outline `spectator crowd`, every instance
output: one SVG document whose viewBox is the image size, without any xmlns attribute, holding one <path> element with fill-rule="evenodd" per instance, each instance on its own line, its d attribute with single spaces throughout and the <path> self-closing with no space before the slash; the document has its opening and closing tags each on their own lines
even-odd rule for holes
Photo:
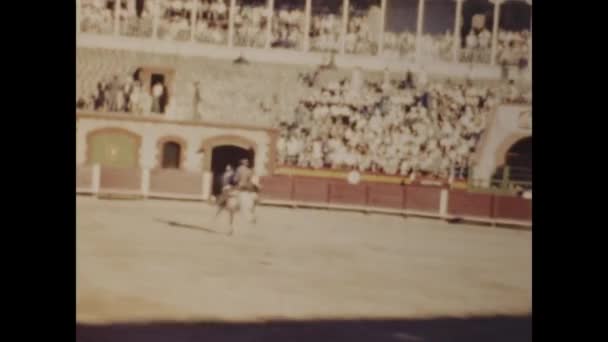
<svg viewBox="0 0 608 342">
<path fill-rule="evenodd" d="M 305 36 L 305 13 L 302 4 L 296 5 L 279 4 L 270 14 L 265 0 L 237 1 L 234 22 L 234 45 L 239 46 L 256 47 L 260 48 L 266 46 L 268 18 L 272 15 L 272 26 L 270 32 L 270 47 L 302 50 Z M 163 0 L 160 7 L 158 33 L 159 40 L 190 41 L 192 32 L 194 41 L 215 44 L 227 44 L 229 27 L 229 0 Z M 379 50 L 379 35 L 373 28 L 378 25 L 376 12 L 372 8 L 362 9 L 352 7 L 350 11 L 345 40 L 345 53 L 363 55 L 375 55 Z M 333 12 L 326 7 L 314 7 L 311 17 L 309 37 L 311 51 L 338 52 L 341 47 L 342 21 L 341 13 Z M 120 33 L 129 36 L 151 36 L 154 8 L 151 1 L 141 0 L 131 1 L 121 0 L 119 20 Z M 526 30 L 518 32 L 500 30 L 498 35 L 497 60 L 501 63 L 525 68 L 528 63 L 530 44 L 530 32 Z M 108 34 L 113 31 L 114 0 L 82 0 L 82 31 L 91 33 Z M 461 62 L 490 63 L 492 37 L 491 32 L 484 26 L 472 30 L 462 38 Z M 384 35 L 384 55 L 405 59 L 412 59 L 416 50 L 416 36 L 414 32 L 395 32 L 387 31 Z M 453 35 L 449 31 L 444 34 L 423 34 L 420 46 L 422 56 L 426 59 L 452 60 Z M 192 31 L 192 18 L 195 26 Z"/>
<path fill-rule="evenodd" d="M 301 99 L 293 117 L 279 123 L 281 133 L 277 143 L 279 164 L 317 169 L 326 168 L 372 172 L 413 177 L 418 174 L 428 174 L 444 178 L 454 174 L 463 176 L 472 154 L 485 127 L 488 115 L 497 102 L 498 92 L 485 86 L 474 85 L 471 81 L 464 84 L 452 82 L 429 82 L 423 71 L 416 78 L 410 72 L 404 80 L 391 80 L 386 76 L 384 83 L 350 81 L 345 79 L 313 88 L 309 97 Z"/>
<path fill-rule="evenodd" d="M 130 113 L 138 115 L 149 114 L 160 114 L 165 113 L 168 109 L 169 103 L 167 86 L 162 82 L 158 81 L 153 83 L 149 91 L 145 89 L 139 77 L 139 73 L 137 71 L 135 74 L 115 75 L 99 81 L 93 94 L 87 97 L 82 97 L 77 100 L 76 107 L 81 110 L 91 110 L 103 112 L 109 112 Z"/>
</svg>

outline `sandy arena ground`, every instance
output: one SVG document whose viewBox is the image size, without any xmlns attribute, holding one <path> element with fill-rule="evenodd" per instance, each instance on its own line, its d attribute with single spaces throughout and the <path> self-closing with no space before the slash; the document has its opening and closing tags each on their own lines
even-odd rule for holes
<svg viewBox="0 0 608 342">
<path fill-rule="evenodd" d="M 259 221 L 255 227 L 246 228 L 237 220 L 237 234 L 231 237 L 221 234 L 228 228 L 226 215 L 216 222 L 211 219 L 215 209 L 202 203 L 151 200 L 145 201 L 101 200 L 77 196 L 77 321 L 85 324 L 163 321 L 253 321 L 262 319 L 400 318 L 483 316 L 500 314 L 527 315 L 531 310 L 531 232 L 479 226 L 449 224 L 441 221 L 349 212 L 263 207 L 258 209 Z"/>
</svg>

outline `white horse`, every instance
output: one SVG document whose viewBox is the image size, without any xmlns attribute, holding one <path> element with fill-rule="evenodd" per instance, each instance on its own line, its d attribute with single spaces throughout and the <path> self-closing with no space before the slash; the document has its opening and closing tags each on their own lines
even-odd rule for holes
<svg viewBox="0 0 608 342">
<path fill-rule="evenodd" d="M 227 210 L 229 214 L 229 222 L 230 228 L 229 235 L 232 235 L 234 231 L 233 223 L 235 214 L 240 211 L 242 216 L 248 221 L 252 223 L 256 222 L 255 210 L 259 200 L 258 194 L 260 187 L 257 182 L 253 182 L 255 190 L 251 191 L 246 191 L 234 189 L 229 190 L 223 195 L 227 197 L 224 201 L 218 202 L 218 210 L 215 216 L 216 219 L 223 210 Z"/>
</svg>

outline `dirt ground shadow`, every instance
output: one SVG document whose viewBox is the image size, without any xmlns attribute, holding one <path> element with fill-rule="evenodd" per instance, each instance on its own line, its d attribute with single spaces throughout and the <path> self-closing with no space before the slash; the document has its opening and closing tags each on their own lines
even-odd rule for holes
<svg viewBox="0 0 608 342">
<path fill-rule="evenodd" d="M 162 341 L 181 342 L 208 341 L 230 342 L 269 341 L 347 341 L 352 342 L 363 341 L 386 342 L 392 341 L 427 342 L 450 342 L 454 341 L 473 342 L 521 342 L 532 341 L 531 316 L 502 316 L 459 318 L 362 320 L 325 320 L 295 321 L 281 320 L 251 323 L 201 322 L 172 322 L 122 323 L 103 325 L 76 324 L 77 342 L 99 342 L 103 341 L 122 342 L 158 342 Z"/>
</svg>

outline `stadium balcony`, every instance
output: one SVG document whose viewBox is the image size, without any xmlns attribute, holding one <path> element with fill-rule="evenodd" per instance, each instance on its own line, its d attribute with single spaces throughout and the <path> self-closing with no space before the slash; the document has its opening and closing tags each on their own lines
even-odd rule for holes
<svg viewBox="0 0 608 342">
<path fill-rule="evenodd" d="M 471 18 L 473 24 L 466 36 L 454 35 L 454 27 L 467 27 L 460 15 L 470 16 L 467 1 L 434 2 L 429 0 L 410 1 L 391 9 L 391 13 L 417 13 L 416 17 L 407 18 L 408 23 L 400 26 L 397 20 L 387 14 L 387 1 L 365 1 L 349 0 L 350 11 L 346 11 L 339 1 L 328 1 L 327 6 L 311 0 L 287 3 L 279 0 L 265 2 L 250 0 L 234 1 L 235 8 L 230 8 L 231 1 L 166 0 L 143 1 L 143 8 L 137 8 L 136 1 L 79 0 L 77 10 L 77 47 L 122 49 L 188 56 L 198 56 L 233 60 L 243 54 L 249 61 L 302 65 L 317 65 L 325 62 L 330 54 L 334 54 L 335 66 L 347 68 L 358 66 L 368 70 L 384 70 L 403 71 L 424 67 L 429 73 L 478 79 L 497 79 L 501 77 L 501 64 L 516 65 L 523 70 L 531 65 L 531 35 L 527 27 L 502 28 L 499 20 L 493 21 L 491 31 L 485 28 L 485 19 Z M 500 0 L 486 3 L 485 13 L 493 11 L 495 15 L 524 2 Z M 530 77 L 526 72 L 514 76 Z M 525 5 L 524 11 L 530 11 L 531 6 Z M 442 20 L 427 20 L 436 16 Z"/>
</svg>

